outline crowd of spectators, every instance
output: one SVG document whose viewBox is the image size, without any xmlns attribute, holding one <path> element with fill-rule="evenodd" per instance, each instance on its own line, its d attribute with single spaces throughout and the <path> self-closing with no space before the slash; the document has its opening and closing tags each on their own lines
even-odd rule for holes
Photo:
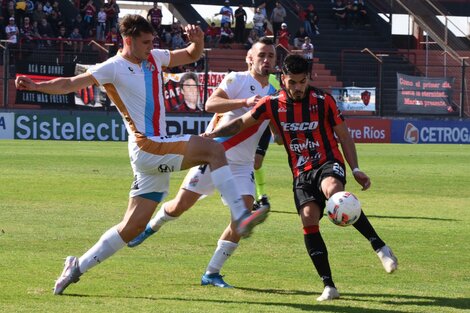
<svg viewBox="0 0 470 313">
<path fill-rule="evenodd" d="M 18 45 L 27 49 L 44 48 L 55 48 L 69 50 L 79 53 L 84 50 L 84 41 L 94 40 L 98 42 L 108 42 L 111 47 L 113 43 L 119 44 L 113 35 L 113 29 L 117 28 L 119 14 L 120 10 L 116 0 L 107 0 L 103 2 L 90 0 L 76 2 L 78 15 L 71 19 L 63 16 L 65 2 L 42 0 L 0 0 L 0 30 L 5 32 L 0 36 L 10 41 L 9 45 Z M 94 4 L 100 3 L 99 10 Z"/>
</svg>

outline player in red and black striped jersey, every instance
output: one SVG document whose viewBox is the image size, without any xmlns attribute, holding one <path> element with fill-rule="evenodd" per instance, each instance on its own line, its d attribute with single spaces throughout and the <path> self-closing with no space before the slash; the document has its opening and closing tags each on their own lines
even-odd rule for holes
<svg viewBox="0 0 470 313">
<path fill-rule="evenodd" d="M 262 98 L 251 111 L 204 136 L 213 138 L 229 136 L 260 123 L 267 119 L 274 124 L 288 154 L 289 164 L 293 174 L 293 187 L 295 204 L 302 221 L 306 248 L 316 269 L 324 284 L 325 288 L 318 301 L 331 300 L 340 297 L 332 278 L 327 249 L 319 230 L 319 222 L 323 215 L 326 200 L 337 192 L 344 191 L 346 180 L 345 159 L 352 170 L 353 177 L 366 191 L 370 186 L 370 179 L 358 166 L 358 160 L 355 145 L 343 117 L 332 96 L 322 90 L 309 86 L 307 62 L 302 56 L 290 55 L 284 60 L 281 79 L 284 86 L 282 90 L 273 95 Z M 397 260 L 389 248 L 379 237 L 363 212 L 354 226 L 372 245 L 387 272 L 391 273 L 397 269 Z"/>
</svg>

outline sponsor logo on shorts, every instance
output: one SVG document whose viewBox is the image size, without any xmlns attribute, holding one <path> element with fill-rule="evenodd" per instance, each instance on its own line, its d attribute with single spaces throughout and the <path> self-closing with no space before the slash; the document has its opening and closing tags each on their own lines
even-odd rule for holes
<svg viewBox="0 0 470 313">
<path fill-rule="evenodd" d="M 164 173 L 169 173 L 174 171 L 174 167 L 172 166 L 170 166 L 166 164 L 161 164 L 160 166 L 159 164 L 158 170 L 159 172 Z"/>
</svg>

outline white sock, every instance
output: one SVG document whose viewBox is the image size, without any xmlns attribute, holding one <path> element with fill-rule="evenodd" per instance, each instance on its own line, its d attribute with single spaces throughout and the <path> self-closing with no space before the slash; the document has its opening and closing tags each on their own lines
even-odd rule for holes
<svg viewBox="0 0 470 313">
<path fill-rule="evenodd" d="M 220 192 L 230 208 L 232 216 L 234 220 L 238 220 L 242 215 L 249 210 L 245 207 L 243 199 L 239 192 L 234 180 L 230 169 L 228 165 L 219 168 L 213 171 L 211 169 L 211 177 L 214 185 Z"/>
<path fill-rule="evenodd" d="M 153 219 L 150 220 L 149 223 L 150 226 L 155 232 L 159 230 L 166 222 L 174 220 L 178 218 L 179 217 L 174 217 L 167 214 L 165 210 L 166 203 L 164 203 Z"/>
<path fill-rule="evenodd" d="M 126 245 L 126 244 L 118 233 L 116 225 L 104 233 L 96 244 L 91 248 L 84 254 L 79 258 L 79 262 L 80 272 L 84 273 L 91 268 L 107 259 L 107 258 L 111 256 Z"/>
<path fill-rule="evenodd" d="M 217 248 L 216 249 L 206 269 L 206 274 L 219 273 L 224 264 L 227 260 L 234 252 L 238 246 L 238 244 L 230 241 L 222 240 L 218 240 Z"/>
</svg>

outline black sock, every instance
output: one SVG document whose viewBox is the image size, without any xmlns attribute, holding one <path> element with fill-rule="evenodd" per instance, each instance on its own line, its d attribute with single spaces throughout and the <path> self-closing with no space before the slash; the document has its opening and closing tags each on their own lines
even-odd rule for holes
<svg viewBox="0 0 470 313">
<path fill-rule="evenodd" d="M 314 233 L 304 234 L 304 239 L 306 248 L 309 255 L 316 269 L 318 274 L 321 278 L 325 286 L 335 287 L 335 285 L 332 278 L 331 271 L 328 259 L 328 254 L 326 246 L 319 231 Z"/>
<path fill-rule="evenodd" d="M 366 239 L 368 239 L 372 246 L 372 247 L 375 251 L 385 246 L 385 244 L 378 235 L 363 212 L 361 212 L 361 214 L 359 218 L 353 225 Z"/>
</svg>

